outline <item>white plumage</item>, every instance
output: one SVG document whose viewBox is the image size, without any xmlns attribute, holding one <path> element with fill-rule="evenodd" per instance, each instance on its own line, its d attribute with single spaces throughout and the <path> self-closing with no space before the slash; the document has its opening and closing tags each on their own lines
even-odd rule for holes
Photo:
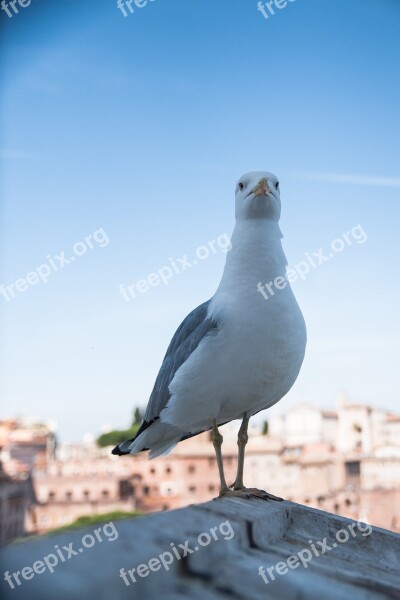
<svg viewBox="0 0 400 600">
<path fill-rule="evenodd" d="M 281 210 L 279 184 L 276 176 L 267 172 L 253 172 L 243 176 L 236 186 L 236 223 L 231 239 L 232 249 L 228 252 L 222 279 L 214 296 L 187 317 L 175 335 L 168 350 L 149 403 L 141 429 L 135 439 L 125 442 L 115 449 L 116 454 L 137 452 L 149 448 L 151 458 L 167 452 L 181 440 L 189 436 L 209 429 L 232 420 L 250 416 L 275 404 L 287 393 L 297 378 L 304 356 L 306 341 L 306 331 L 303 317 L 288 282 L 280 289 L 274 287 L 267 300 L 260 292 L 258 284 L 272 282 L 279 276 L 285 277 L 287 263 L 281 242 L 282 235 L 278 223 Z"/>
</svg>

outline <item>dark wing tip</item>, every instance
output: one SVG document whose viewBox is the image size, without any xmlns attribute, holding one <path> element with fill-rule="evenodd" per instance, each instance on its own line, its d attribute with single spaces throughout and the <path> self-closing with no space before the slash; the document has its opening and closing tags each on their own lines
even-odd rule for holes
<svg viewBox="0 0 400 600">
<path fill-rule="evenodd" d="M 155 421 L 147 422 L 143 421 L 141 425 L 134 438 L 125 441 L 116 446 L 111 452 L 111 454 L 119 456 L 127 455 L 131 454 L 130 450 L 124 450 L 121 448 L 125 447 L 130 446 L 132 442 L 136 440 L 139 435 L 148 427 Z M 147 448 L 141 448 L 138 452 L 146 451 L 149 449 Z"/>
<path fill-rule="evenodd" d="M 125 453 L 120 450 L 119 446 L 117 446 L 111 451 L 112 455 L 116 455 L 121 456 L 127 453 Z"/>
</svg>

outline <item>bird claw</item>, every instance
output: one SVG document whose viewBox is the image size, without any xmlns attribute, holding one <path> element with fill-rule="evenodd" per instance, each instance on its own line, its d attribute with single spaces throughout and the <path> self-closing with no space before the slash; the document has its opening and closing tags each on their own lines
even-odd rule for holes
<svg viewBox="0 0 400 600">
<path fill-rule="evenodd" d="M 263 490 L 255 488 L 248 488 L 244 487 L 236 489 L 233 486 L 233 490 L 229 488 L 220 492 L 219 497 L 239 497 L 248 499 L 252 497 L 256 497 L 261 498 L 265 500 L 283 501 L 283 498 L 278 497 L 271 494 Z"/>
</svg>

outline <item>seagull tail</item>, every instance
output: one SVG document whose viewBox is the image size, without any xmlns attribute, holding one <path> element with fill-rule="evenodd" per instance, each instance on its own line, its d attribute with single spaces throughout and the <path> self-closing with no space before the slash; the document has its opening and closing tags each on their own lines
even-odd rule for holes
<svg viewBox="0 0 400 600">
<path fill-rule="evenodd" d="M 150 424 L 142 425 L 135 438 L 125 441 L 118 445 L 112 450 L 112 454 L 119 455 L 137 454 L 143 451 L 149 451 L 149 458 L 155 458 L 162 455 L 168 454 L 181 440 L 183 436 L 183 432 L 170 425 L 157 420 Z"/>
</svg>

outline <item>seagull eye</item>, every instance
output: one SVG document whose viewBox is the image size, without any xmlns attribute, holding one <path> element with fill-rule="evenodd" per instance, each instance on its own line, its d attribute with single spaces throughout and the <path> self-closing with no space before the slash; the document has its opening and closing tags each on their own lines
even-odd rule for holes
<svg viewBox="0 0 400 600">
<path fill-rule="evenodd" d="M 245 187 L 243 182 L 240 182 L 238 185 L 239 190 L 242 191 L 244 188 Z"/>
<path fill-rule="evenodd" d="M 280 181 L 276 182 L 275 186 L 275 190 L 276 188 L 278 191 L 279 187 L 279 182 Z"/>
</svg>

